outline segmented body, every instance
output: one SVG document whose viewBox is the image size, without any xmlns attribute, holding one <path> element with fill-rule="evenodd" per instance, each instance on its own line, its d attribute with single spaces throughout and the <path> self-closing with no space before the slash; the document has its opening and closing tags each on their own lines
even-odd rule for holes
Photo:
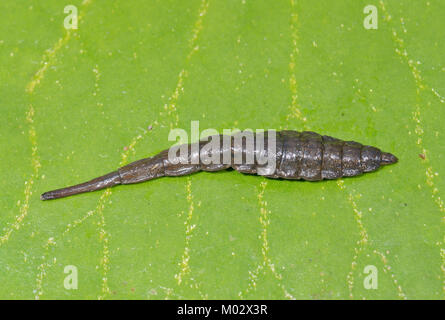
<svg viewBox="0 0 445 320">
<path fill-rule="evenodd" d="M 210 139 L 221 139 L 220 148 L 207 150 L 216 161 L 208 163 L 200 160 L 196 163 L 192 163 L 191 159 L 201 159 L 200 155 L 208 141 L 201 141 L 187 146 L 189 158 L 184 164 L 169 157 L 169 150 L 165 150 L 153 157 L 140 160 L 125 166 L 111 173 L 82 184 L 45 193 L 40 197 L 44 200 L 64 197 L 69 195 L 101 189 L 119 184 L 130 184 L 145 181 L 164 176 L 181 176 L 200 171 L 217 171 L 232 168 L 242 173 L 253 174 L 259 174 L 271 178 L 277 178 L 314 181 L 354 176 L 377 170 L 380 166 L 397 162 L 397 158 L 393 155 L 382 151 L 377 148 L 350 141 L 345 141 L 328 136 L 323 136 L 317 133 L 308 131 L 302 132 L 284 130 L 276 133 L 276 144 L 273 158 L 275 162 L 272 171 L 263 170 L 266 164 L 259 164 L 256 160 L 252 163 L 247 161 L 248 153 L 263 154 L 268 153 L 268 132 L 264 133 L 264 145 L 258 146 L 256 143 L 253 149 L 246 148 L 246 144 L 236 145 L 233 136 L 214 135 Z M 242 162 L 234 162 L 234 155 L 237 151 L 242 154 Z M 229 137 L 230 144 L 224 146 L 223 139 Z M 223 161 L 223 154 L 229 154 L 229 161 Z"/>
</svg>

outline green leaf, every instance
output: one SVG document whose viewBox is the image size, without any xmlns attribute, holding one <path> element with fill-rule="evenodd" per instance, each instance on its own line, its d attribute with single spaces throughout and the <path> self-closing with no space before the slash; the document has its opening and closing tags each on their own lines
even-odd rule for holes
<svg viewBox="0 0 445 320">
<path fill-rule="evenodd" d="M 64 29 L 64 5 L 59 1 L 30 1 L 27 6 L 11 1 L 1 2 L 0 69 L 0 164 L 0 298 L 135 299 L 193 298 L 224 299 L 364 299 L 443 299 L 445 293 L 444 202 L 445 149 L 443 123 L 445 115 L 444 2 L 438 1 L 386 1 L 375 4 L 378 11 L 378 29 L 364 29 L 366 1 L 252 1 L 248 0 L 136 1 L 71 1 L 79 10 L 78 30 Z M 162 179 L 45 202 L 38 199 L 41 192 L 82 182 L 117 169 L 123 164 L 156 154 L 172 144 L 167 137 L 171 128 L 190 130 L 190 121 L 199 120 L 201 129 L 264 128 L 309 130 L 375 146 L 399 156 L 400 162 L 371 174 L 336 181 L 310 182 L 274 180 L 228 171 Z M 366 289 L 366 266 L 376 266 L 378 289 Z M 69 290 L 63 285 L 71 275 L 66 266 L 78 268 L 78 288 Z"/>
</svg>

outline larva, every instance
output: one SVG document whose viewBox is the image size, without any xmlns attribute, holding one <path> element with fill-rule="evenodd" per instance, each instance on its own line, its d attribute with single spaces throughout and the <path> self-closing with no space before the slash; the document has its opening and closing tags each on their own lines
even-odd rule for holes
<svg viewBox="0 0 445 320">
<path fill-rule="evenodd" d="M 267 171 L 264 164 L 259 164 L 258 161 L 248 162 L 249 153 L 260 154 L 267 154 L 269 149 L 267 143 L 260 145 L 256 143 L 253 149 L 249 150 L 244 142 L 237 147 L 232 136 L 217 135 L 209 138 L 222 141 L 228 137 L 229 145 L 220 144 L 220 148 L 204 149 L 208 141 L 201 141 L 186 146 L 188 153 L 188 161 L 181 163 L 177 159 L 169 157 L 169 149 L 165 150 L 152 157 L 136 161 L 118 169 L 118 170 L 84 183 L 43 193 L 40 199 L 45 200 L 60 198 L 76 194 L 93 191 L 121 184 L 131 184 L 166 176 L 181 176 L 200 171 L 217 171 L 232 168 L 242 173 L 263 175 L 270 178 L 276 178 L 315 181 L 354 176 L 377 170 L 381 166 L 395 163 L 399 160 L 391 153 L 383 152 L 377 148 L 350 141 L 345 141 L 335 138 L 308 131 L 301 132 L 286 130 L 274 133 L 276 145 L 273 154 L 268 154 L 274 162 L 272 171 Z M 202 161 L 200 156 L 204 152 L 218 161 L 208 162 Z M 238 152 L 241 156 L 241 162 L 235 162 L 235 156 Z M 228 162 L 222 161 L 224 154 L 229 155 Z M 263 139 L 269 135 L 271 131 L 263 133 Z M 195 163 L 189 160 L 194 158 L 199 160 Z M 256 139 L 256 134 L 252 133 Z"/>
</svg>

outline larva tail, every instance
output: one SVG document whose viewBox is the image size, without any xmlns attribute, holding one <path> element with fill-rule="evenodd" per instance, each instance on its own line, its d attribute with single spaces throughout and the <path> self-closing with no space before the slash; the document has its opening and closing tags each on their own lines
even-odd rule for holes
<svg viewBox="0 0 445 320">
<path fill-rule="evenodd" d="M 121 184 L 121 177 L 118 171 L 115 171 L 100 177 L 94 179 L 87 182 L 72 186 L 43 193 L 40 198 L 42 200 L 48 200 L 66 197 L 69 196 L 81 193 L 89 192 L 106 188 Z"/>
</svg>

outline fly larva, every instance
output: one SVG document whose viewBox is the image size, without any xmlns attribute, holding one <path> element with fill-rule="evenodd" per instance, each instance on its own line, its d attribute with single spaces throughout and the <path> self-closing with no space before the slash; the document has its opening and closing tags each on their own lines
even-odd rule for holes
<svg viewBox="0 0 445 320">
<path fill-rule="evenodd" d="M 270 155 L 274 162 L 273 170 L 265 173 L 264 166 L 256 162 L 247 162 L 247 155 L 250 151 L 256 154 L 265 154 L 269 151 L 266 143 L 260 145 L 256 143 L 252 150 L 246 149 L 246 143 L 242 143 L 239 148 L 234 142 L 234 136 L 220 135 L 209 137 L 221 141 L 228 138 L 229 144 L 218 148 L 205 149 L 207 141 L 200 141 L 196 143 L 185 145 L 188 152 L 188 161 L 179 161 L 179 158 L 170 158 L 168 149 L 152 157 L 136 161 L 118 169 L 118 170 L 84 183 L 61 189 L 50 191 L 41 195 L 42 200 L 56 199 L 76 194 L 93 191 L 121 184 L 133 184 L 165 176 L 183 176 L 199 171 L 217 171 L 232 168 L 242 173 L 262 175 L 271 178 L 316 181 L 354 176 L 377 170 L 380 166 L 394 163 L 399 160 L 391 153 L 383 152 L 377 148 L 350 141 L 346 141 L 308 131 L 300 132 L 287 130 L 285 131 L 275 132 L 275 151 Z M 202 161 L 200 156 L 204 152 L 217 161 L 207 162 Z M 234 161 L 236 151 L 242 155 L 241 162 Z M 229 162 L 221 161 L 223 155 L 229 153 Z M 190 162 L 192 158 L 199 159 L 196 163 Z M 268 132 L 264 132 L 263 137 L 267 137 Z M 252 133 L 255 138 L 258 134 Z"/>
</svg>

